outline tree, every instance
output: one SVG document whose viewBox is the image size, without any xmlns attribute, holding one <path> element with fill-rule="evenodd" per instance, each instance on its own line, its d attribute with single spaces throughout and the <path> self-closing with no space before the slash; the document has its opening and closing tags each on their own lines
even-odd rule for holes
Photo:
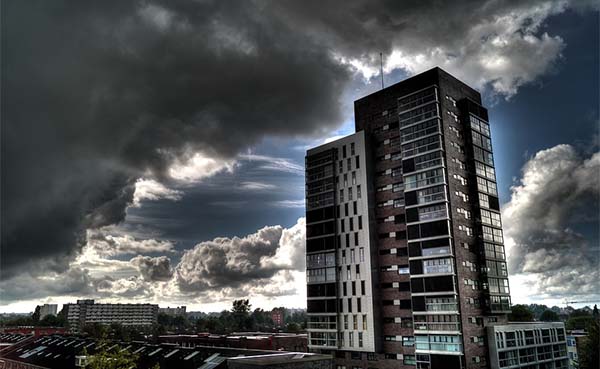
<svg viewBox="0 0 600 369">
<path fill-rule="evenodd" d="M 88 356 L 89 360 L 86 369 L 133 369 L 137 368 L 137 361 L 138 357 L 129 351 L 118 348 L 114 350 L 109 351 L 103 350 L 98 351 L 89 357 L 84 349 L 84 355 Z M 104 347 L 108 347 L 110 345 L 104 345 Z"/>
<path fill-rule="evenodd" d="M 36 306 L 35 310 L 31 316 L 31 318 L 33 322 L 38 322 L 40 319 L 41 313 L 40 311 L 41 309 L 39 305 L 37 306 Z"/>
<path fill-rule="evenodd" d="M 528 322 L 533 321 L 533 315 L 529 309 L 526 305 L 518 305 L 518 304 L 512 306 L 512 311 L 510 315 L 509 313 L 508 319 L 509 321 L 514 322 Z"/>
<path fill-rule="evenodd" d="M 301 328 L 299 324 L 292 322 L 293 323 L 288 323 L 285 328 L 285 331 L 291 333 L 296 333 L 300 332 Z"/>
<path fill-rule="evenodd" d="M 83 327 L 83 333 L 87 334 L 89 337 L 97 339 L 106 339 L 108 336 L 109 332 L 109 328 L 106 326 L 96 322 L 95 323 L 87 324 Z"/>
<path fill-rule="evenodd" d="M 546 322 L 552 322 L 559 321 L 559 317 L 558 314 L 551 310 L 547 310 L 543 312 L 540 317 L 540 320 Z"/>
<path fill-rule="evenodd" d="M 586 339 L 578 350 L 579 363 L 581 369 L 593 369 L 600 368 L 600 338 L 599 340 L 600 332 L 600 322 L 597 318 L 591 321 L 586 328 L 588 334 Z"/>
<path fill-rule="evenodd" d="M 572 312 L 568 319 L 566 323 L 566 330 L 582 330 L 586 328 L 594 319 L 592 315 L 588 311 L 581 309 L 579 309 Z"/>
<path fill-rule="evenodd" d="M 251 304 L 250 304 L 248 299 L 242 299 L 240 300 L 234 300 L 233 302 L 232 313 L 237 314 L 247 314 L 250 312 L 251 308 Z"/>
</svg>

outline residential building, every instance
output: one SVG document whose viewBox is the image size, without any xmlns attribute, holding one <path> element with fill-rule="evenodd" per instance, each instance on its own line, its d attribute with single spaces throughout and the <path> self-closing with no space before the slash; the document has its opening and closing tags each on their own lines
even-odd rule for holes
<svg viewBox="0 0 600 369">
<path fill-rule="evenodd" d="M 171 308 L 172 307 L 162 308 L 158 307 L 158 313 L 162 313 L 171 316 L 186 316 L 186 306 L 179 306 L 181 307 L 177 307 Z"/>
<path fill-rule="evenodd" d="M 491 369 L 509 368 L 538 369 L 569 369 L 569 357 L 567 353 L 567 341 L 563 322 L 536 323 L 512 323 L 504 325 L 498 324 L 487 327 L 487 339 L 489 343 L 489 360 Z"/>
<path fill-rule="evenodd" d="M 582 346 L 583 342 L 587 339 L 587 333 L 583 330 L 574 330 L 567 333 L 567 352 L 569 359 L 569 369 L 579 369 L 579 355 L 578 348 Z"/>
<path fill-rule="evenodd" d="M 356 368 L 489 368 L 485 324 L 506 323 L 506 315 L 510 310 L 510 295 L 488 115 L 478 92 L 439 68 L 435 68 L 354 101 L 356 133 L 309 150 L 306 157 L 307 291 L 309 347 L 313 351 L 336 354 L 337 369 Z"/>
<path fill-rule="evenodd" d="M 108 325 L 114 323 L 120 324 L 126 326 L 150 326 L 157 323 L 158 305 L 150 304 L 99 304 L 92 300 L 78 300 L 76 304 L 65 304 L 62 308 L 66 310 L 67 321 L 71 330 L 76 332 L 81 331 L 86 324 L 92 324 L 96 323 Z"/>
<path fill-rule="evenodd" d="M 57 314 L 58 306 L 57 304 L 45 304 L 39 306 L 40 310 L 40 314 L 39 319 L 42 320 L 45 316 L 50 315 L 55 315 Z"/>
<path fill-rule="evenodd" d="M 283 327 L 285 323 L 285 309 L 283 308 L 274 308 L 271 312 L 271 318 L 273 322 L 276 327 Z"/>
</svg>

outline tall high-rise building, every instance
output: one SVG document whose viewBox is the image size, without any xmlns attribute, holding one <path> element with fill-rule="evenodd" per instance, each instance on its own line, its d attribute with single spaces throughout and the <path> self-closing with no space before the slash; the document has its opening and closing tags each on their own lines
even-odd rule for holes
<svg viewBox="0 0 600 369">
<path fill-rule="evenodd" d="M 510 298 L 488 115 L 479 93 L 439 68 L 435 68 L 355 101 L 356 133 L 333 142 L 308 150 L 306 158 L 307 284 L 309 346 L 311 350 L 335 354 L 338 369 L 363 368 L 489 368 L 485 325 L 506 322 L 506 315 L 510 310 Z"/>
</svg>

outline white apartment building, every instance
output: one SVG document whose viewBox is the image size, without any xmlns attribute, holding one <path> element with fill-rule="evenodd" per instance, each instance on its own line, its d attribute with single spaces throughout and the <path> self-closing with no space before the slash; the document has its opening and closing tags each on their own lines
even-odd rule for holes
<svg viewBox="0 0 600 369">
<path fill-rule="evenodd" d="M 152 304 L 98 304 L 93 300 L 78 300 L 76 304 L 67 304 L 63 307 L 66 309 L 68 323 L 70 328 L 75 331 L 80 331 L 87 324 L 99 323 L 108 325 L 115 323 L 127 326 L 150 326 L 156 323 L 158 311 L 158 305 Z"/>
</svg>

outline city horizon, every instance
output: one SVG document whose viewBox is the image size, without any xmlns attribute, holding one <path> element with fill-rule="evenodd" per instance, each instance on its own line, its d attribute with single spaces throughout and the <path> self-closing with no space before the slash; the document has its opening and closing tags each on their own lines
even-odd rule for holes
<svg viewBox="0 0 600 369">
<path fill-rule="evenodd" d="M 192 0 L 27 1 L 7 0 L 1 4 L 0 183 L 0 367 L 10 369 L 171 369 L 589 369 L 599 367 L 600 301 L 600 5 L 597 0 L 457 1 L 258 1 Z"/>
</svg>

